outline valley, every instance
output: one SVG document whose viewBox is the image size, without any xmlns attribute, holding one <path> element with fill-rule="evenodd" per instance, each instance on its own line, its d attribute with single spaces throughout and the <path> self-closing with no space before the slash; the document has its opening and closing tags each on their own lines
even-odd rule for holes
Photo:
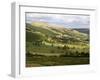
<svg viewBox="0 0 100 80">
<path fill-rule="evenodd" d="M 47 66 L 65 65 L 70 65 L 85 64 L 89 64 L 89 54 L 90 56 L 89 49 L 89 29 L 78 29 L 72 28 L 74 29 L 63 27 L 65 26 L 60 25 L 52 24 L 44 22 L 35 22 L 31 23 L 26 23 L 26 67 Z"/>
</svg>

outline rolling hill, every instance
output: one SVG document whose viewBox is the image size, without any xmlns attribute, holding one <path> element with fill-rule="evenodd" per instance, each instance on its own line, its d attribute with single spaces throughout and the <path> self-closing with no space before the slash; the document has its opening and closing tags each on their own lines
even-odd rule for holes
<svg viewBox="0 0 100 80">
<path fill-rule="evenodd" d="M 76 42 L 85 42 L 89 40 L 89 36 L 88 38 L 89 35 L 80 31 L 76 29 L 71 29 L 63 27 L 65 26 L 54 25 L 56 24 L 51 24 L 44 22 L 33 22 L 32 24 L 26 23 L 26 40 L 29 41 L 44 40 L 50 42 L 49 40 L 51 39 L 52 41 L 61 43 Z"/>
<path fill-rule="evenodd" d="M 47 22 L 34 22 L 32 23 L 26 23 L 26 67 L 32 67 L 43 66 L 47 66 L 64 65 L 68 65 L 85 64 L 89 64 L 89 34 L 85 33 L 80 29 L 81 30 L 74 29 L 70 29 L 60 25 L 45 23 Z"/>
</svg>

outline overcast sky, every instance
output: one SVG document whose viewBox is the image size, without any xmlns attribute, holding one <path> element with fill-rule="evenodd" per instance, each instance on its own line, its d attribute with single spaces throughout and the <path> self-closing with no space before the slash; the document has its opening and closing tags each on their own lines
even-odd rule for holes
<svg viewBox="0 0 100 80">
<path fill-rule="evenodd" d="M 26 21 L 27 23 L 31 23 L 35 21 L 38 21 L 50 23 L 60 25 L 66 26 L 64 27 L 68 28 L 89 28 L 90 21 L 90 17 L 89 16 L 81 15 L 68 15 L 54 14 L 46 14 L 32 13 L 26 13 Z"/>
</svg>

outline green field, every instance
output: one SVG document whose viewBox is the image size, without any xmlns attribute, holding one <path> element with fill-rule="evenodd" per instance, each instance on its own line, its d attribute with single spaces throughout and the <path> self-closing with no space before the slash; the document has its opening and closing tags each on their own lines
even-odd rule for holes
<svg viewBox="0 0 100 80">
<path fill-rule="evenodd" d="M 26 26 L 26 67 L 33 67 L 46 66 L 50 66 L 67 65 L 74 65 L 85 64 L 89 64 L 89 55 L 90 57 L 89 48 L 89 34 L 81 32 L 78 31 L 73 29 L 69 29 L 62 27 L 53 26 L 47 23 L 37 22 L 35 22 L 31 24 L 27 23 Z M 81 29 L 80 31 L 82 31 Z"/>
<path fill-rule="evenodd" d="M 39 66 L 37 67 L 42 66 L 56 66 L 59 65 L 57 66 L 66 65 L 74 65 L 85 64 L 89 64 L 89 57 L 64 57 L 50 56 L 41 56 L 37 55 L 39 56 L 36 55 L 34 56 L 29 56 L 25 59 L 27 60 L 26 63 L 26 67 L 34 67 Z"/>
</svg>

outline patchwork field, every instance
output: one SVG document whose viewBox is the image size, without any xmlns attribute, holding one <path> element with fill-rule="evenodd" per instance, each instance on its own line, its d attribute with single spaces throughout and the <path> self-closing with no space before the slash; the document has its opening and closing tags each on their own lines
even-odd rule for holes
<svg viewBox="0 0 100 80">
<path fill-rule="evenodd" d="M 26 67 L 33 67 L 46 66 L 50 66 L 67 65 L 72 65 L 85 64 L 89 64 L 89 54 L 90 56 L 89 49 L 89 30 L 87 29 L 74 29 L 66 28 L 62 26 L 49 24 L 45 22 L 33 22 L 32 24 L 26 23 Z"/>
</svg>

